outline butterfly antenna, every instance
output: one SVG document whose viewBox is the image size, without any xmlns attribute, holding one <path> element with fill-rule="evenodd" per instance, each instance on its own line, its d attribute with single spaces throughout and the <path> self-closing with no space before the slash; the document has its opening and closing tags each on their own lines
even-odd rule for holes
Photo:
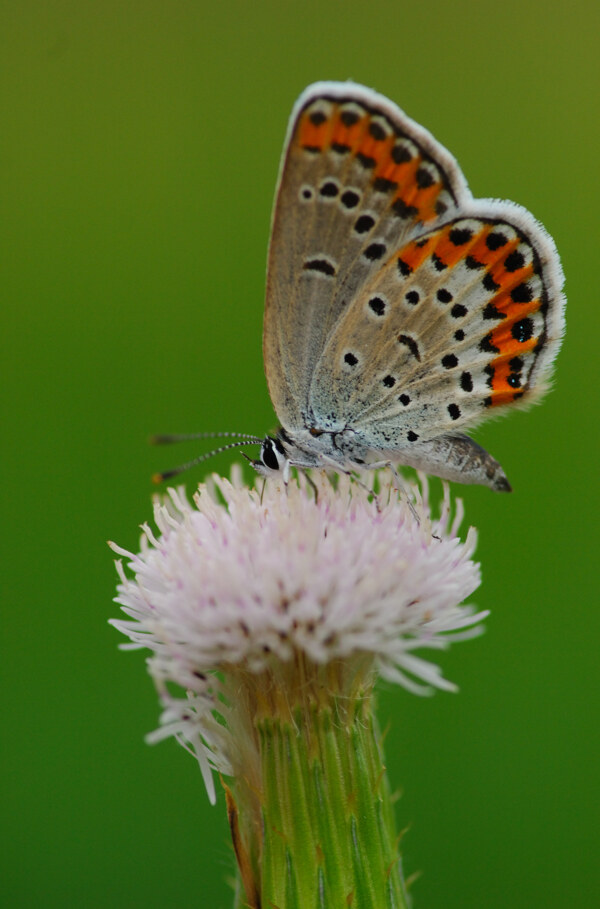
<svg viewBox="0 0 600 909">
<path fill-rule="evenodd" d="M 217 454 L 247 444 L 261 444 L 263 440 L 256 437 L 247 437 L 217 448 L 195 458 L 172 469 L 162 472 L 154 474 L 152 478 L 153 482 L 158 484 L 174 477 L 203 462 Z M 189 437 L 160 437 L 166 438 L 170 441 L 184 441 Z M 230 434 L 223 433 L 222 435 L 242 435 L 232 433 Z M 202 435 L 198 437 L 210 437 L 210 434 Z"/>
<path fill-rule="evenodd" d="M 234 438 L 241 439 L 245 442 L 254 442 L 259 443 L 263 441 L 252 434 L 246 434 L 234 432 L 200 432 L 202 433 L 184 434 L 160 434 L 152 435 L 149 440 L 150 444 L 162 445 L 209 438 Z"/>
</svg>

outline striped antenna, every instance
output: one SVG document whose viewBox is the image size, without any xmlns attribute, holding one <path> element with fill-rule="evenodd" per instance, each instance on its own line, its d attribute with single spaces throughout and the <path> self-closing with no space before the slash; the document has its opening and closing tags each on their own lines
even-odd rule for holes
<svg viewBox="0 0 600 909">
<path fill-rule="evenodd" d="M 239 433 L 217 432 L 215 433 L 201 433 L 185 435 L 156 435 L 151 438 L 152 444 L 170 444 L 185 441 L 207 438 L 236 437 L 237 441 L 221 446 L 167 471 L 156 473 L 152 476 L 152 481 L 157 484 L 174 477 L 186 471 L 192 467 L 222 452 L 248 444 L 262 444 L 263 440 L 259 437 L 246 435 Z"/>
<path fill-rule="evenodd" d="M 241 439 L 246 442 L 253 442 L 260 443 L 264 441 L 253 434 L 246 434 L 234 432 L 200 432 L 202 433 L 184 434 L 158 434 L 150 437 L 150 444 L 171 444 L 180 442 L 211 438 L 234 438 Z"/>
</svg>

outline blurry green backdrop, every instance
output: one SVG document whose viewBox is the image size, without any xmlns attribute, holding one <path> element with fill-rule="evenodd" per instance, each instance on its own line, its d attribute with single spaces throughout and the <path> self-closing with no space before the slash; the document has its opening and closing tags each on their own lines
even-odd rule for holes
<svg viewBox="0 0 600 909">
<path fill-rule="evenodd" d="M 229 907 L 232 858 L 222 799 L 211 809 L 195 762 L 171 741 L 150 749 L 142 737 L 157 724 L 158 709 L 141 653 L 118 653 L 119 636 L 106 622 L 115 615 L 113 559 L 105 540 L 136 547 L 139 523 L 151 517 L 151 473 L 201 449 L 153 450 L 145 443 L 150 432 L 219 429 L 264 433 L 276 424 L 263 377 L 261 343 L 265 261 L 273 191 L 287 119 L 296 96 L 311 80 L 354 78 L 390 96 L 456 154 L 475 195 L 509 197 L 531 209 L 555 237 L 567 276 L 567 336 L 558 364 L 555 389 L 541 407 L 485 426 L 476 437 L 502 462 L 515 488 L 510 497 L 465 487 L 466 520 L 479 528 L 484 580 L 475 600 L 492 611 L 485 636 L 442 655 L 444 671 L 462 690 L 423 700 L 389 687 L 381 689 L 380 709 L 392 782 L 403 792 L 397 806 L 407 875 L 421 873 L 412 890 L 415 909 L 519 909 L 598 905 L 598 703 L 597 498 L 598 255 L 598 64 L 598 2 L 396 2 L 144 0 L 3 2 L 0 7 L 2 134 L 0 145 L 2 348 L 3 577 L 0 904 L 13 907 Z M 226 472 L 232 459 L 222 456 L 207 467 Z M 205 474 L 199 468 L 186 478 L 189 489 Z"/>
</svg>

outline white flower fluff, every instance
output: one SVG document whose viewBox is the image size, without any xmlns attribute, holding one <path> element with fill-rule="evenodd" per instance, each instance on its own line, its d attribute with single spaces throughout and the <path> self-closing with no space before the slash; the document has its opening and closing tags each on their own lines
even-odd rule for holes
<svg viewBox="0 0 600 909">
<path fill-rule="evenodd" d="M 447 487 L 439 518 L 431 518 L 425 481 L 413 489 L 414 505 L 381 476 L 377 496 L 362 484 L 342 475 L 334 484 L 324 475 L 313 475 L 317 497 L 304 475 L 284 489 L 277 481 L 267 480 L 263 488 L 247 488 L 235 472 L 231 481 L 216 476 L 201 486 L 191 505 L 180 490 L 170 489 L 166 500 L 155 504 L 154 516 L 159 535 L 144 525 L 139 555 L 111 546 L 127 560 L 128 573 L 120 561 L 117 601 L 128 618 L 111 622 L 134 643 L 124 646 L 150 649 L 148 668 L 157 685 L 165 710 L 155 739 L 171 734 L 192 748 L 199 759 L 211 800 L 215 800 L 210 768 L 232 773 L 232 743 L 228 741 L 227 700 L 222 697 L 223 679 L 231 672 L 259 675 L 301 659 L 313 666 L 368 657 L 382 676 L 421 693 L 425 684 L 452 689 L 436 666 L 414 655 L 416 648 L 443 648 L 452 640 L 475 634 L 484 615 L 461 603 L 480 585 L 479 565 L 472 560 L 477 535 L 471 527 L 463 543 L 456 534 L 463 512 L 459 501 L 453 521 Z M 186 697 L 174 697 L 167 683 L 184 688 Z"/>
</svg>

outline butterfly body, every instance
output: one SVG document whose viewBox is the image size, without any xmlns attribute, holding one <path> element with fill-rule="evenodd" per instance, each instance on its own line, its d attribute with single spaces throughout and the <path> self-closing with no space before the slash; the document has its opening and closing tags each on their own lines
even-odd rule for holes
<svg viewBox="0 0 600 909">
<path fill-rule="evenodd" d="M 266 439 L 256 466 L 263 474 L 295 466 L 350 470 L 403 463 L 458 482 L 483 484 L 497 490 L 511 489 L 499 463 L 463 433 L 489 416 L 533 402 L 545 388 L 564 331 L 562 273 L 553 241 L 528 212 L 513 203 L 473 199 L 455 159 L 428 133 L 383 96 L 354 83 L 317 83 L 303 92 L 292 113 L 276 195 L 269 255 L 263 341 L 265 368 L 271 398 L 282 427 L 275 439 Z"/>
<path fill-rule="evenodd" d="M 290 468 L 327 468 L 335 470 L 352 471 L 399 465 L 410 466 L 442 478 L 466 484 L 480 484 L 488 486 L 496 491 L 510 491 L 511 487 L 500 464 L 484 449 L 466 435 L 459 434 L 439 436 L 430 441 L 414 445 L 404 451 L 393 448 L 374 449 L 352 429 L 344 429 L 336 432 L 312 430 L 297 432 L 293 437 L 281 427 L 275 438 L 268 437 L 262 442 L 260 458 L 251 462 L 260 474 L 267 476 L 281 471 L 286 479 Z"/>
</svg>

